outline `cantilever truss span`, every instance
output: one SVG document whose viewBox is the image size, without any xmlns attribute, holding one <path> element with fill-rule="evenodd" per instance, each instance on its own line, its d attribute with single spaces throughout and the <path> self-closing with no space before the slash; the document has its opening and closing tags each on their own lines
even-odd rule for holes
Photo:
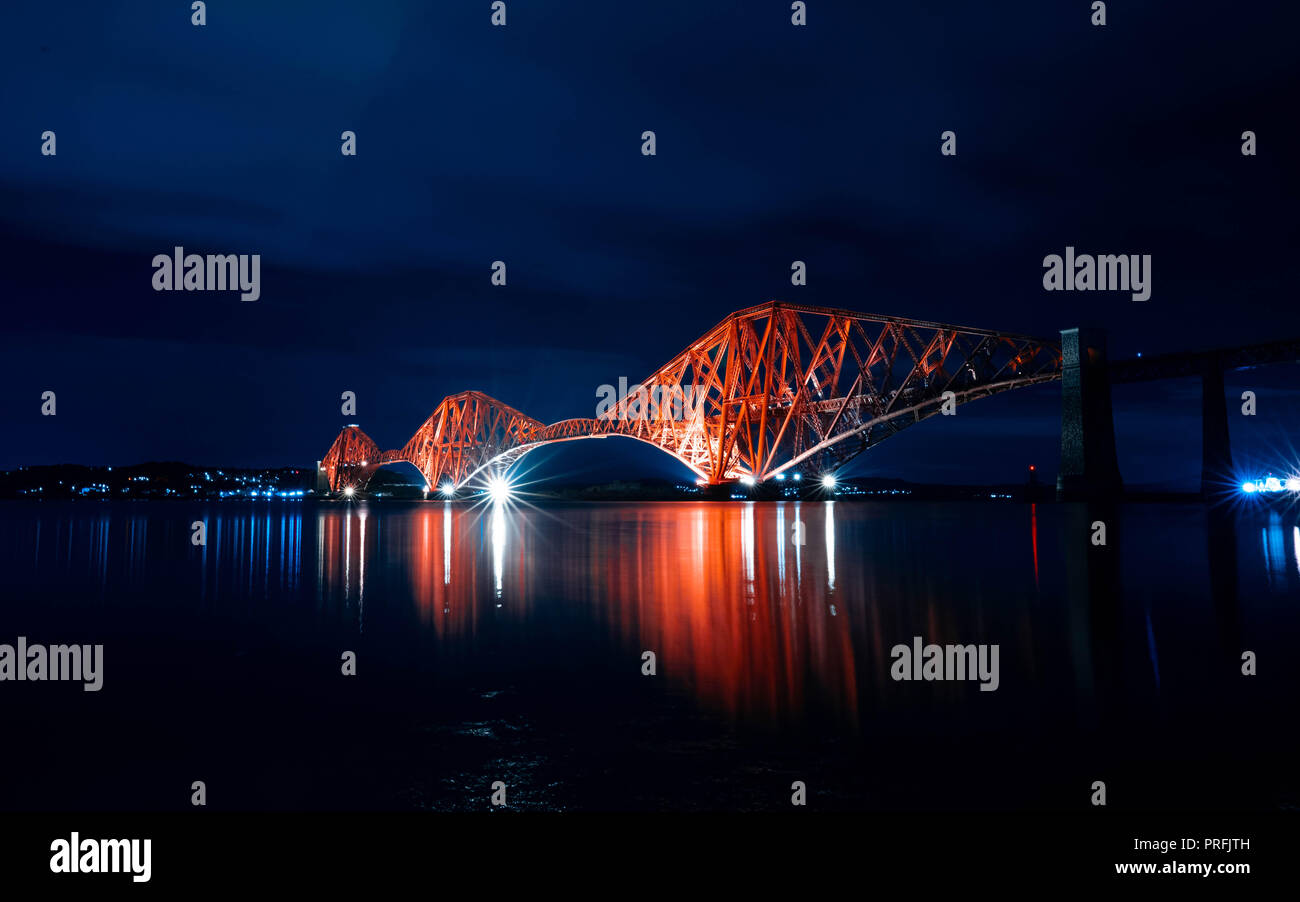
<svg viewBox="0 0 1300 902">
<path fill-rule="evenodd" d="M 793 467 L 825 473 L 903 429 L 943 410 L 946 401 L 957 405 L 1012 389 L 1061 378 L 1060 341 L 837 309 L 771 302 L 732 313 L 623 397 L 597 407 L 596 416 L 545 424 L 477 391 L 447 396 L 400 450 L 383 451 L 355 425 L 344 428 L 321 462 L 332 491 L 364 487 L 378 466 L 404 460 L 419 468 L 430 488 L 464 485 L 481 472 L 499 472 L 533 449 L 552 442 L 616 435 L 645 441 L 677 457 L 706 483 L 715 484 L 750 476 L 761 482 Z"/>
</svg>

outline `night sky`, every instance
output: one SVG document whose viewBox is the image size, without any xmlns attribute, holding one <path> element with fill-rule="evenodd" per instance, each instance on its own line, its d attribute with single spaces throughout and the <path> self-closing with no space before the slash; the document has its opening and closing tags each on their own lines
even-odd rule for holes
<svg viewBox="0 0 1300 902">
<path fill-rule="evenodd" d="M 773 298 L 1049 336 L 1077 324 L 1107 327 L 1114 357 L 1300 337 L 1295 287 L 1297 119 L 1296 3 L 1109 3 L 1107 26 L 1092 27 L 1088 0 L 875 3 L 810 0 L 807 27 L 793 27 L 785 0 L 508 1 L 508 27 L 490 26 L 490 2 L 209 2 L 206 27 L 191 26 L 189 2 L 139 2 L 5 4 L 0 13 L 0 251 L 3 255 L 3 467 L 62 462 L 116 464 L 169 459 L 216 465 L 311 465 L 354 420 L 384 448 L 400 447 L 445 394 L 476 388 L 546 422 L 594 413 L 598 385 L 642 379 L 731 311 Z M 928 481 L 1021 481 L 1030 462 L 1052 480 L 1059 452 L 1059 387 L 1053 384 L 978 402 L 910 429 L 860 458 L 853 472 Z M 1199 476 L 1199 382 L 1181 381 L 1115 389 L 1120 464 L 1128 484 L 1194 488 Z M 1230 414 L 1237 462 L 1275 469 L 1296 463 L 1300 369 L 1291 365 L 1229 375 Z M 261 300 L 242 304 L 235 293 L 153 291 L 151 259 L 179 244 L 189 252 L 261 254 Z M 1044 292 L 1042 258 L 1070 245 L 1082 253 L 1152 254 L 1153 296 L 1142 304 L 1119 292 Z M 618 442 L 573 443 L 546 455 L 555 474 L 585 469 L 632 478 L 690 474 L 654 449 Z M 1241 417 L 1233 398 L 1249 387 L 1260 394 L 1258 417 Z M 790 286 L 790 262 L 808 262 L 808 286 Z M 940 132 L 957 132 L 958 156 L 940 156 Z M 507 261 L 509 285 L 490 285 L 492 260 Z M 40 416 L 42 391 L 57 391 L 58 416 Z M 357 132 L 357 156 L 340 155 L 341 131 Z M 57 157 L 41 156 L 41 132 L 57 132 Z M 358 393 L 357 416 L 340 415 L 342 391 Z M 1258 156 L 1240 154 L 1245 129 L 1258 133 Z M 643 130 L 657 132 L 657 156 L 641 156 Z"/>
</svg>

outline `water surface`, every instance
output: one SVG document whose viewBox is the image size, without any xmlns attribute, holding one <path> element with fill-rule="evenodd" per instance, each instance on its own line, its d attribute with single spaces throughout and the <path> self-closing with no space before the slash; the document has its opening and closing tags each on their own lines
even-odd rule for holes
<svg viewBox="0 0 1300 902">
<path fill-rule="evenodd" d="M 256 503 L 115 502 L 9 503 L 0 506 L 0 642 L 104 643 L 104 690 L 90 694 L 71 684 L 0 683 L 8 730 L 0 808 L 186 809 L 192 780 L 206 781 L 210 808 L 487 810 L 492 781 L 505 781 L 512 809 L 789 810 L 792 781 L 806 782 L 812 807 L 846 810 L 1086 808 L 1093 780 L 1106 780 L 1111 808 L 1254 809 L 1297 805 L 1294 645 L 1300 620 L 1300 513 L 1259 507 L 1210 516 L 1201 505 L 1127 505 L 1111 511 L 1077 505 L 993 503 L 648 503 L 489 507 L 438 503 L 334 505 L 279 501 Z M 998 644 L 999 689 L 981 693 L 976 682 L 901 682 L 890 678 L 890 649 L 920 636 L 932 643 Z M 1257 653 L 1259 676 L 1241 675 L 1242 651 Z M 357 654 L 357 676 L 341 674 L 343 652 Z M 206 522 L 207 545 L 191 544 L 193 522 Z M 1107 523 L 1107 545 L 1091 543 L 1097 520 Z M 643 675 L 645 652 L 654 652 L 656 674 Z"/>
</svg>

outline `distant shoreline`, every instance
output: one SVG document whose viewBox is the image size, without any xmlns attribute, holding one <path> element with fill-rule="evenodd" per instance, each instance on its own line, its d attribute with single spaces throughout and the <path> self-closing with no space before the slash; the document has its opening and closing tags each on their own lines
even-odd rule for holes
<svg viewBox="0 0 1300 902">
<path fill-rule="evenodd" d="M 126 501 L 155 500 L 355 503 L 351 500 L 315 494 L 316 474 L 315 467 L 244 468 L 204 467 L 177 462 L 151 462 L 127 466 L 45 465 L 0 472 L 0 500 L 47 500 Z M 968 501 L 1055 502 L 1055 485 L 1035 482 L 1017 484 L 971 485 L 913 483 L 895 477 L 842 478 L 832 491 L 812 482 L 772 481 L 754 487 L 735 484 L 708 486 L 663 479 L 620 480 L 588 483 L 540 483 L 518 489 L 518 494 L 529 503 L 653 501 Z M 378 503 L 426 500 L 423 485 L 402 481 L 401 474 L 381 470 L 357 499 Z M 1129 502 L 1185 502 L 1202 500 L 1198 492 L 1132 488 L 1113 500 Z M 463 490 L 452 502 L 479 501 L 479 490 Z M 445 501 L 430 494 L 428 501 Z"/>
</svg>

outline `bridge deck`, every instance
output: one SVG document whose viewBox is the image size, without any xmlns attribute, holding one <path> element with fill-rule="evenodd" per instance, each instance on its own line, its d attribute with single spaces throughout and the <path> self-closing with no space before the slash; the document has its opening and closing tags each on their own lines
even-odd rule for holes
<svg viewBox="0 0 1300 902">
<path fill-rule="evenodd" d="M 1111 383 L 1131 383 L 1202 375 L 1210 370 L 1225 371 L 1286 362 L 1300 362 L 1300 338 L 1246 346 L 1195 352 L 1180 352 L 1111 362 L 1107 369 Z"/>
</svg>

